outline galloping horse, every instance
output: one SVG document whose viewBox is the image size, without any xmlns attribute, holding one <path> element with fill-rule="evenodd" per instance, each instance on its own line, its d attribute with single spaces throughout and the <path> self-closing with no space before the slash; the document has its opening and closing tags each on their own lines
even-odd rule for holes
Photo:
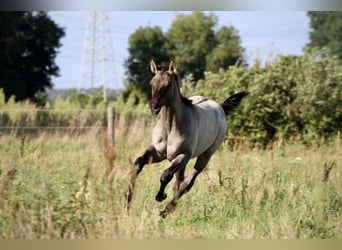
<svg viewBox="0 0 342 250">
<path fill-rule="evenodd" d="M 226 116 L 234 111 L 238 106 L 243 97 L 249 93 L 245 91 L 233 95 L 224 101 L 222 105 L 214 101 L 201 96 L 196 96 L 188 98 L 183 97 L 180 92 L 180 78 L 176 71 L 176 66 L 175 62 L 171 60 L 169 64 L 158 65 L 152 60 L 150 64 L 151 71 L 155 74 L 151 81 L 152 95 L 149 105 L 151 113 L 155 115 L 161 113 L 161 117 L 154 128 L 152 136 L 152 143 L 146 150 L 143 155 L 136 159 L 133 166 L 131 176 L 130 183 L 126 192 L 127 204 L 127 210 L 129 210 L 134 190 L 136 178 L 146 164 L 160 162 L 166 159 L 171 162 L 171 166 L 164 170 L 160 178 L 160 189 L 156 196 L 156 200 L 160 202 L 164 200 L 167 196 L 164 191 L 166 186 L 175 174 L 176 180 L 173 187 L 174 195 L 172 199 L 160 214 L 164 219 L 167 214 L 175 209 L 177 202 L 180 197 L 191 189 L 197 176 L 205 167 L 213 154 L 218 148 L 224 140 L 226 133 Z M 185 168 L 189 160 L 197 156 L 197 159 L 193 171 L 185 178 L 184 176 Z"/>
</svg>

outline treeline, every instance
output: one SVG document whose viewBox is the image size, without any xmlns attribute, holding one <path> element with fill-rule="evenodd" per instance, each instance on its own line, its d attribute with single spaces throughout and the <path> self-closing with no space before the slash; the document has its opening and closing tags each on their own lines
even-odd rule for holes
<svg viewBox="0 0 342 250">
<path fill-rule="evenodd" d="M 337 133 L 341 133 L 342 123 L 342 65 L 336 56 L 330 56 L 328 52 L 323 58 L 318 51 L 308 51 L 302 56 L 278 56 L 269 60 L 264 66 L 257 60 L 247 68 L 242 65 L 236 65 L 214 73 L 206 71 L 204 80 L 194 81 L 191 73 L 183 80 L 181 91 L 185 96 L 202 95 L 220 102 L 233 93 L 243 90 L 247 90 L 251 93 L 243 102 L 242 107 L 232 116 L 227 119 L 228 128 L 228 142 L 233 143 L 244 141 L 249 141 L 251 146 L 265 146 L 275 141 L 298 141 L 308 144 L 319 142 L 324 139 L 336 138 Z M 100 91 L 85 94 L 72 91 L 63 98 L 58 97 L 54 103 L 47 102 L 43 111 L 35 112 L 36 106 L 28 102 L 16 103 L 13 98 L 5 102 L 5 96 L 0 91 L 0 126 L 77 126 L 90 126 L 102 120 L 104 116 L 105 108 Z M 132 92 L 128 99 L 124 100 L 122 96 L 106 104 L 115 107 L 116 113 L 129 119 L 149 116 L 147 105 L 148 100 L 143 95 L 139 97 L 136 92 Z M 94 109 L 92 112 L 70 112 L 70 110 Z M 135 104 L 136 99 L 144 100 L 146 101 Z M 27 112 L 13 112 L 16 110 L 27 110 Z"/>
</svg>

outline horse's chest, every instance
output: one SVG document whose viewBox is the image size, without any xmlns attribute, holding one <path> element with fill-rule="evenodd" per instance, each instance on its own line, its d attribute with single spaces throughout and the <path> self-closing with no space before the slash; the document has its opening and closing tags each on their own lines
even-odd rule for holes
<svg viewBox="0 0 342 250">
<path fill-rule="evenodd" d="M 178 154 L 182 153 L 186 153 L 187 149 L 186 144 L 187 142 L 185 138 L 181 136 L 177 135 L 178 136 L 174 136 L 171 134 L 169 134 L 168 139 L 166 145 L 166 155 L 167 159 L 171 160 L 175 158 Z"/>
<path fill-rule="evenodd" d="M 157 136 L 153 136 L 152 141 L 153 141 L 153 145 L 158 153 L 161 155 L 166 156 L 167 141 L 167 137 L 163 136 L 159 136 L 161 135 Z"/>
<path fill-rule="evenodd" d="M 164 131 L 153 137 L 153 143 L 158 153 L 164 156 L 168 159 L 171 160 L 176 157 L 179 153 L 183 153 L 183 148 L 185 148 L 186 139 L 182 136 L 179 135 L 179 133 L 170 131 L 168 134 L 166 131 Z"/>
</svg>

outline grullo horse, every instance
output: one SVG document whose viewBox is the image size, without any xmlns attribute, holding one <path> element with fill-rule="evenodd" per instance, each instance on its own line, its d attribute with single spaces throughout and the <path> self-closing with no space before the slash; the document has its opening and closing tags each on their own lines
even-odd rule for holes
<svg viewBox="0 0 342 250">
<path fill-rule="evenodd" d="M 130 208 L 136 181 L 138 175 L 146 164 L 160 162 L 166 159 L 172 164 L 164 170 L 160 178 L 160 188 L 156 196 L 156 200 L 160 202 L 166 199 L 165 188 L 175 174 L 176 180 L 173 188 L 174 194 L 172 200 L 167 204 L 165 208 L 160 214 L 164 219 L 167 214 L 175 209 L 178 199 L 184 194 L 190 190 L 194 183 L 197 176 L 205 167 L 213 154 L 219 147 L 224 140 L 227 131 L 226 124 L 226 116 L 232 113 L 239 105 L 241 101 L 249 92 L 243 91 L 235 94 L 226 99 L 221 105 L 214 101 L 201 96 L 195 96 L 188 98 L 183 97 L 180 92 L 180 78 L 176 71 L 176 65 L 174 61 L 163 65 L 158 65 L 152 60 L 150 64 L 151 70 L 154 74 L 150 84 L 152 89 L 152 96 L 149 105 L 151 113 L 155 115 L 160 114 L 160 118 L 153 130 L 151 145 L 145 150 L 144 154 L 137 158 L 133 165 L 129 186 L 126 192 L 127 206 L 127 211 Z M 190 174 L 185 178 L 184 174 L 186 165 L 190 159 L 196 157 L 197 159 L 194 168 Z"/>
</svg>

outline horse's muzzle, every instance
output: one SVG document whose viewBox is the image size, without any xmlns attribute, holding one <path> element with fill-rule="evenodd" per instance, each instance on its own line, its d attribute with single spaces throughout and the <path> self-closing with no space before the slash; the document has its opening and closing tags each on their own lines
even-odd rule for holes
<svg viewBox="0 0 342 250">
<path fill-rule="evenodd" d="M 152 109 L 151 108 L 151 113 L 154 115 L 158 115 L 161 109 L 160 107 Z"/>
<path fill-rule="evenodd" d="M 150 110 L 151 114 L 156 115 L 158 115 L 161 109 L 160 101 L 159 103 L 158 101 L 156 102 L 151 101 L 149 105 Z"/>
</svg>

